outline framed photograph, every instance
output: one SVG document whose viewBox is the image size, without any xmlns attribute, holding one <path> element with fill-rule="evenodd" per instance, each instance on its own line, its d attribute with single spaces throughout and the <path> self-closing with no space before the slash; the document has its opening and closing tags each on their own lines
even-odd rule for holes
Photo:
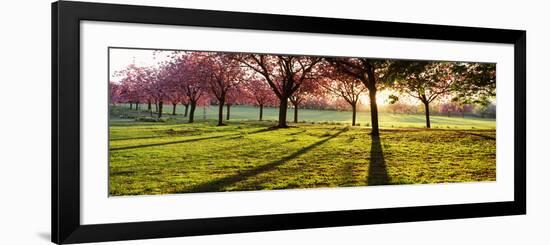
<svg viewBox="0 0 550 245">
<path fill-rule="evenodd" d="M 59 244 L 357 225 L 526 214 L 525 120 L 526 31 L 405 23 L 246 13 L 62 1 L 52 3 L 52 241 Z"/>
</svg>

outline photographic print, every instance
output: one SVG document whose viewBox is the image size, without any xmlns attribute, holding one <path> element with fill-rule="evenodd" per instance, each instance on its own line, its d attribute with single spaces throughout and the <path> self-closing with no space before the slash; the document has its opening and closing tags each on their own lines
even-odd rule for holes
<svg viewBox="0 0 550 245">
<path fill-rule="evenodd" d="M 283 230 L 526 214 L 526 121 L 526 31 L 518 30 L 282 15 L 113 4 L 62 1 L 52 3 L 52 73 L 51 226 L 52 242 L 60 244 Z"/>
<path fill-rule="evenodd" d="M 300 55 L 124 48 L 110 47 L 109 53 L 109 196 L 115 196 L 313 188 L 496 181 L 496 64 L 458 61 L 407 60 L 360 57 L 331 57 Z"/>
</svg>

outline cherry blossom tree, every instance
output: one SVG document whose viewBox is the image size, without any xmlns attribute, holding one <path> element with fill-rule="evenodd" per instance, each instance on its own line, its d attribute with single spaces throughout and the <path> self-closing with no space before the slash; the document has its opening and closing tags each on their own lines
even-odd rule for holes
<svg viewBox="0 0 550 245">
<path fill-rule="evenodd" d="M 288 102 L 289 98 L 294 94 L 309 77 L 312 71 L 322 58 L 317 57 L 282 55 L 252 54 L 242 54 L 239 58 L 240 62 L 253 71 L 265 79 L 279 100 L 279 114 L 278 127 L 283 128 L 288 127 L 286 121 Z"/>
<path fill-rule="evenodd" d="M 147 73 L 149 77 L 149 94 L 153 99 L 158 106 L 157 111 L 157 117 L 160 119 L 163 113 L 163 108 L 164 102 L 170 100 L 170 94 L 174 91 L 171 85 L 170 76 L 169 63 L 161 64 L 161 66 L 157 69 L 148 69 Z"/>
<path fill-rule="evenodd" d="M 242 71 L 240 62 L 236 58 L 234 54 L 205 53 L 202 62 L 204 66 L 208 67 L 210 75 L 204 80 L 206 80 L 209 91 L 217 101 L 219 109 L 218 114 L 218 126 L 223 126 L 223 108 L 227 101 L 227 120 L 229 120 L 230 114 L 230 106 L 235 103 L 239 95 L 235 93 L 242 80 L 243 71 Z"/>
<path fill-rule="evenodd" d="M 148 73 L 148 69 L 145 67 L 136 66 L 135 64 L 130 64 L 122 70 L 115 73 L 116 76 L 121 77 L 120 86 L 121 86 L 120 93 L 121 98 L 125 100 L 125 102 L 130 104 L 130 109 L 132 109 L 134 104 L 136 105 L 135 109 L 138 110 L 139 103 L 143 100 L 144 93 L 147 89 L 149 81 Z"/>
<path fill-rule="evenodd" d="M 472 105 L 468 104 L 463 104 L 456 101 L 450 101 L 452 102 L 448 102 L 439 104 L 439 108 L 438 108 L 440 113 L 445 114 L 449 117 L 453 114 L 459 114 L 463 117 L 465 117 L 465 114 L 468 113 L 472 112 L 474 108 Z"/>
<path fill-rule="evenodd" d="M 451 117 L 452 114 L 459 111 L 457 103 L 443 103 L 439 105 L 439 112 L 443 114 L 445 114 L 449 117 Z"/>
<path fill-rule="evenodd" d="M 109 84 L 109 100 L 112 106 L 114 106 L 118 103 L 122 102 L 121 92 L 122 88 L 122 86 L 118 83 L 116 83 L 112 81 L 110 81 Z"/>
<path fill-rule="evenodd" d="M 172 80 L 168 80 L 171 81 L 171 82 L 168 87 L 168 95 L 167 93 L 168 100 L 172 105 L 172 115 L 176 115 L 177 107 L 177 106 L 181 101 L 182 103 L 182 98 L 184 97 L 183 93 L 178 87 L 176 84 L 173 84 Z"/>
<path fill-rule="evenodd" d="M 194 123 L 194 116 L 196 108 L 201 102 L 205 103 L 207 100 L 205 95 L 207 90 L 206 81 L 211 75 L 209 67 L 205 65 L 204 58 L 200 52 L 177 52 L 167 66 L 168 79 L 170 79 L 172 84 L 184 95 L 182 98 L 182 103 L 188 103 L 189 107 L 188 123 Z"/>
<path fill-rule="evenodd" d="M 396 101 L 394 102 L 389 104 L 385 106 L 386 110 L 392 113 L 417 113 L 417 106 L 406 103 L 400 102 L 401 101 Z"/>
<path fill-rule="evenodd" d="M 181 91 L 180 103 L 184 106 L 184 117 L 187 117 L 188 115 L 189 109 L 189 105 L 190 103 L 188 98 L 185 94 L 184 91 Z"/>
<path fill-rule="evenodd" d="M 302 102 L 304 108 L 320 110 L 330 109 L 332 103 L 334 103 L 330 100 L 329 100 L 328 96 L 311 96 L 311 97 L 304 98 L 306 99 Z"/>
<path fill-rule="evenodd" d="M 164 101 L 169 98 L 170 86 L 168 79 L 168 75 L 166 67 L 167 64 L 160 64 L 160 67 L 146 67 L 136 66 L 135 64 L 131 64 L 121 71 L 117 72 L 117 75 L 122 77 L 121 82 L 121 97 L 125 98 L 128 103 L 130 103 L 130 109 L 132 109 L 132 103 L 136 105 L 135 109 L 139 111 L 139 103 L 146 101 L 149 103 L 148 109 L 152 114 L 151 106 L 151 102 L 154 101 L 157 108 L 158 118 L 162 117 Z"/>
<path fill-rule="evenodd" d="M 342 99 L 349 104 L 352 110 L 352 126 L 355 126 L 356 122 L 357 103 L 358 103 L 361 94 L 367 90 L 367 88 L 356 76 L 352 76 L 348 73 L 344 72 L 336 67 L 329 65 L 323 65 L 324 82 L 319 83 L 325 90 Z"/>
<path fill-rule="evenodd" d="M 264 106 L 275 105 L 277 98 L 273 92 L 269 85 L 265 80 L 261 79 L 251 79 L 244 83 L 243 87 L 245 88 L 243 92 L 244 92 L 247 98 L 249 98 L 249 103 L 254 104 L 259 107 L 259 121 L 263 121 L 263 110 Z"/>
<path fill-rule="evenodd" d="M 332 102 L 331 109 L 334 109 L 338 111 L 348 111 L 352 108 L 349 102 L 348 102 L 344 99 L 341 97 L 335 97 L 337 98 L 333 101 Z M 355 125 L 354 123 L 353 127 Z"/>
<path fill-rule="evenodd" d="M 309 97 L 324 96 L 323 91 L 320 85 L 320 81 L 323 81 L 317 76 L 310 78 L 303 81 L 301 85 L 289 98 L 290 102 L 291 102 L 294 109 L 294 118 L 293 122 L 298 124 L 298 111 L 304 100 Z"/>
</svg>

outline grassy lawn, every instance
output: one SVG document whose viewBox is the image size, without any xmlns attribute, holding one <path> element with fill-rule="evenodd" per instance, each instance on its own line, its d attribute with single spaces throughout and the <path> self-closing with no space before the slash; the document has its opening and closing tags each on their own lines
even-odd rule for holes
<svg viewBox="0 0 550 245">
<path fill-rule="evenodd" d="M 495 119 L 472 117 L 463 118 L 459 117 L 436 116 L 431 115 L 431 122 L 432 128 L 455 129 L 495 129 Z M 347 111 L 321 110 L 316 110 L 300 109 L 298 113 L 300 122 L 346 123 L 351 124 L 351 112 Z M 379 112 L 379 123 L 381 127 L 390 128 L 396 128 L 425 127 L 425 117 L 422 113 L 416 114 L 395 114 Z M 232 121 L 245 120 L 258 120 L 259 108 L 251 106 L 231 106 L 230 117 Z M 217 119 L 218 115 L 218 109 L 216 106 L 205 107 L 197 107 L 195 114 L 195 119 L 202 120 Z M 274 121 L 278 120 L 278 108 L 268 108 L 264 108 L 263 119 Z M 357 112 L 357 122 L 362 126 L 370 126 L 370 112 Z M 178 116 L 175 117 L 181 118 L 185 108 L 181 104 L 176 107 Z M 170 116 L 172 109 L 172 105 L 164 105 L 164 111 L 166 116 Z M 294 109 L 288 109 L 287 120 L 293 120 Z M 149 112 L 139 112 L 141 116 L 149 116 Z M 140 105 L 140 109 L 146 109 L 146 105 Z"/>
<path fill-rule="evenodd" d="M 444 183 L 453 182 L 490 181 L 496 180 L 496 148 L 494 120 L 467 118 L 437 118 L 440 128 L 428 130 L 414 127 L 398 128 L 398 125 L 423 124 L 414 116 L 399 115 L 392 119 L 393 115 L 382 115 L 384 127 L 379 138 L 372 138 L 366 126 L 355 127 L 339 124 L 300 123 L 286 129 L 275 129 L 271 127 L 276 122 L 259 122 L 245 119 L 254 119 L 258 112 L 252 107 L 234 107 L 232 111 L 232 120 L 225 127 L 216 127 L 214 120 L 201 120 L 193 124 L 183 123 L 182 117 L 166 122 L 136 122 L 131 119 L 112 118 L 110 128 L 110 195 L 128 195 L 245 190 L 256 190 L 394 184 Z M 350 116 L 345 112 L 331 112 L 333 117 L 326 116 L 324 110 L 323 118 L 317 121 L 339 122 L 337 115 Z M 319 111 L 301 110 L 300 120 L 305 120 Z M 366 113 L 361 113 L 359 123 L 366 122 Z M 203 119 L 202 107 L 197 112 L 197 119 Z M 341 122 L 347 122 L 347 118 L 343 116 Z M 207 112 L 214 117 L 214 110 Z"/>
</svg>

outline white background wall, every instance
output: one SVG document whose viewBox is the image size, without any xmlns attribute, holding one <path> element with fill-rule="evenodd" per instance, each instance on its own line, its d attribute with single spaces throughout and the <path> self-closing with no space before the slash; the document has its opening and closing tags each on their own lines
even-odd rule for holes
<svg viewBox="0 0 550 245">
<path fill-rule="evenodd" d="M 546 145 L 550 132 L 547 128 L 550 81 L 547 75 L 550 38 L 548 9 L 544 1 L 486 1 L 472 0 L 450 1 L 403 0 L 399 1 L 353 1 L 349 0 L 323 1 L 276 0 L 272 1 L 220 0 L 164 0 L 158 1 L 148 0 L 120 1 L 118 3 L 128 3 L 210 9 L 379 20 L 519 29 L 527 29 L 527 94 L 528 212 L 526 216 L 486 218 L 348 227 L 222 235 L 109 243 L 105 244 L 235 244 L 338 244 L 351 243 L 392 244 L 404 243 L 409 244 L 549 244 L 550 216 L 550 164 Z M 48 244 L 50 225 L 50 2 L 42 0 L 6 1 L 0 9 L 0 99 L 3 111 L 0 121 L 0 190 L 2 194 L 0 205 L 0 244 Z"/>
</svg>

